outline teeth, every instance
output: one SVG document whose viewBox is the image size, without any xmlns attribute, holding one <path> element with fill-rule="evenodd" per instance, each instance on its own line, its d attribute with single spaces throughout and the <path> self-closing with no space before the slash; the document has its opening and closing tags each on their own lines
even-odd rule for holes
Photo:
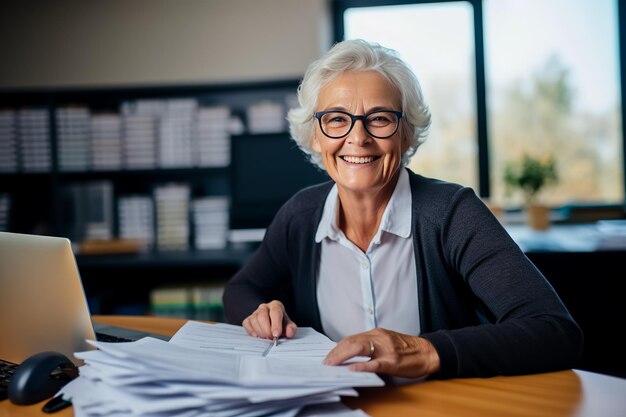
<svg viewBox="0 0 626 417">
<path fill-rule="evenodd" d="M 374 156 L 364 157 L 343 156 L 342 158 L 346 161 L 350 163 L 351 163 L 363 164 L 371 162 L 376 158 L 372 157 Z"/>
</svg>

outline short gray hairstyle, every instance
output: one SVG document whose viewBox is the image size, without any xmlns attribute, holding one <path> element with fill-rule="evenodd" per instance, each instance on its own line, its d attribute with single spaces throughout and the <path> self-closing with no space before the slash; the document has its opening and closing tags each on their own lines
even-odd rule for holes
<svg viewBox="0 0 626 417">
<path fill-rule="evenodd" d="M 396 51 L 361 39 L 343 41 L 335 44 L 328 52 L 309 66 L 298 88 L 298 98 L 299 106 L 290 110 L 287 116 L 291 136 L 301 150 L 309 156 L 311 162 L 325 170 L 320 153 L 313 151 L 311 144 L 316 120 L 313 115 L 316 109 L 319 92 L 325 85 L 347 71 L 375 71 L 381 74 L 400 92 L 406 139 L 410 141 L 410 146 L 402 156 L 402 165 L 406 166 L 419 147 L 424 142 L 431 119 L 428 107 L 425 103 L 419 82 L 410 67 L 401 59 Z"/>
</svg>

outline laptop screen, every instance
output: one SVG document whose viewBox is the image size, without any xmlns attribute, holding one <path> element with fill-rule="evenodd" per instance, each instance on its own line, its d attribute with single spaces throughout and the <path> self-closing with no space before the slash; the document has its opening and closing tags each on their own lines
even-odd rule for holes
<svg viewBox="0 0 626 417">
<path fill-rule="evenodd" d="M 64 354 L 69 358 L 73 358 L 73 352 L 91 349 L 84 339 L 95 339 L 89 311 L 78 270 L 69 240 L 62 238 L 0 232 L 0 359 L 16 363 L 20 363 L 31 355 L 44 351 L 56 351 Z"/>
</svg>

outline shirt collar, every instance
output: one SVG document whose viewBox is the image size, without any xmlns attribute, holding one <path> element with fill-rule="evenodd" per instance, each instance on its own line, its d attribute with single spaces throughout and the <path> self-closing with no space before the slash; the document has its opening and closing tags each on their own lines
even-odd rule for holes
<svg viewBox="0 0 626 417">
<path fill-rule="evenodd" d="M 380 229 L 389 233 L 392 233 L 400 237 L 405 238 L 410 237 L 411 227 L 411 211 L 412 203 L 411 192 L 408 173 L 406 169 L 401 169 L 397 184 L 384 212 L 382 217 Z M 374 239 L 375 241 L 380 239 L 379 232 Z"/>
<path fill-rule="evenodd" d="M 324 238 L 328 237 L 334 240 L 337 240 L 338 228 L 336 225 L 338 196 L 337 184 L 334 184 L 329 193 L 326 199 L 321 219 L 316 233 L 315 240 L 317 243 L 321 242 Z"/>
<path fill-rule="evenodd" d="M 381 224 L 373 240 L 376 243 L 380 243 L 381 231 L 391 233 L 403 238 L 409 238 L 411 229 L 411 211 L 412 203 L 408 172 L 401 168 L 398 181 L 381 219 Z M 327 237 L 336 241 L 340 230 L 337 225 L 338 192 L 336 183 L 331 189 L 326 199 L 322 215 L 314 240 L 318 243 Z"/>
</svg>

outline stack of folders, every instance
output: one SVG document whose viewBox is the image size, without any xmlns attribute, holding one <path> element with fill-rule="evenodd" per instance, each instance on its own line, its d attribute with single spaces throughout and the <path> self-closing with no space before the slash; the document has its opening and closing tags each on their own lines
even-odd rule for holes
<svg viewBox="0 0 626 417">
<path fill-rule="evenodd" d="M 91 149 L 90 142 L 91 120 L 90 110 L 84 106 L 66 106 L 57 109 L 56 114 L 58 137 L 58 144 L 59 166 L 62 171 L 86 171 L 91 165 Z"/>
<path fill-rule="evenodd" d="M 204 320 L 220 322 L 224 322 L 226 319 L 224 314 L 223 301 L 222 301 L 225 283 L 215 283 L 217 284 L 210 285 L 194 286 L 189 289 L 191 295 L 192 313 L 192 317 L 197 320 Z"/>
<path fill-rule="evenodd" d="M 181 99 L 166 100 L 166 105 L 164 113 L 160 117 L 158 123 L 158 146 L 159 166 L 162 168 L 185 168 L 193 166 L 192 151 L 195 132 L 195 116 L 197 108 L 197 101 L 193 99 Z"/>
<path fill-rule="evenodd" d="M 156 165 L 155 128 L 153 119 L 150 115 L 132 114 L 125 114 L 123 117 L 124 140 L 123 145 L 123 164 L 126 169 L 153 169 Z"/>
<path fill-rule="evenodd" d="M 150 292 L 150 307 L 153 315 L 159 317 L 188 318 L 193 318 L 193 307 L 191 301 L 189 288 L 180 286 L 169 286 L 165 287 L 154 288 Z"/>
<path fill-rule="evenodd" d="M 215 106 L 213 107 L 201 107 L 197 113 L 197 143 L 196 164 L 201 167 L 224 167 L 230 165 L 230 148 L 231 144 L 230 127 L 230 118 L 231 112 L 229 107 L 225 106 Z"/>
<path fill-rule="evenodd" d="M 194 199 L 192 203 L 192 211 L 194 226 L 194 238 L 195 248 L 200 249 L 222 249 L 226 247 L 229 233 L 229 199 L 225 196 L 217 196 L 213 197 L 205 197 Z"/>
<path fill-rule="evenodd" d="M 313 407 L 331 403 L 339 405 L 340 396 L 358 396 L 355 387 L 381 386 L 385 383 L 374 373 L 354 372 L 343 366 L 322 366 L 322 360 L 335 344 L 326 337 L 310 328 L 299 328 L 294 339 L 280 339 L 278 343 L 246 335 L 242 327 L 223 324 L 211 324 L 189 321 L 167 342 L 152 338 L 144 338 L 136 342 L 118 343 L 90 342 L 99 349 L 76 353 L 76 357 L 86 362 L 80 369 L 80 376 L 60 390 L 63 398 L 73 403 L 75 415 L 107 417 L 158 416 L 182 416 L 189 417 L 212 416 L 226 417 L 233 416 L 298 416 L 306 406 Z M 345 408 L 341 416 L 364 416 L 363 411 Z M 305 415 L 323 415 L 313 411 Z"/>
<path fill-rule="evenodd" d="M 91 120 L 91 146 L 92 166 L 94 170 L 119 170 L 122 166 L 122 128 L 121 117 L 115 113 L 100 113 L 98 114 L 93 114 Z"/>
<path fill-rule="evenodd" d="M 9 227 L 9 219 L 10 207 L 11 199 L 10 194 L 4 193 L 0 193 L 0 231 L 7 231 Z"/>
<path fill-rule="evenodd" d="M 18 127 L 22 170 L 25 172 L 49 172 L 51 168 L 51 152 L 49 138 L 49 116 L 47 108 L 24 108 L 19 111 L 18 118 Z"/>
<path fill-rule="evenodd" d="M 123 134 L 124 140 L 123 155 L 124 167 L 128 169 L 154 169 L 157 165 L 157 141 L 158 121 L 167 108 L 167 103 L 163 100 L 142 100 L 122 102 L 121 111 L 123 118 Z"/>
<path fill-rule="evenodd" d="M 221 322 L 225 321 L 222 298 L 225 283 L 221 282 L 201 285 L 195 284 L 157 287 L 150 291 L 150 309 L 153 315 L 161 317 L 173 317 Z"/>
<path fill-rule="evenodd" d="M 18 159 L 16 114 L 14 110 L 6 109 L 8 110 L 0 110 L 0 172 L 16 172 L 18 169 Z"/>
<path fill-rule="evenodd" d="M 189 238 L 190 234 L 189 225 L 189 215 L 190 187 L 186 184 L 167 184 L 155 188 L 155 196 L 157 219 L 157 246 L 159 250 L 175 250 L 184 251 L 189 248 Z"/>
<path fill-rule="evenodd" d="M 248 129 L 251 134 L 269 133 L 278 133 L 286 131 L 285 108 L 281 102 L 267 100 L 269 101 L 261 101 L 250 106 L 247 109 Z"/>
<path fill-rule="evenodd" d="M 123 239 L 130 239 L 142 242 L 143 247 L 146 251 L 154 246 L 154 204 L 151 196 L 141 195 L 130 195 L 128 196 L 119 196 L 118 201 L 119 237 Z"/>
</svg>

